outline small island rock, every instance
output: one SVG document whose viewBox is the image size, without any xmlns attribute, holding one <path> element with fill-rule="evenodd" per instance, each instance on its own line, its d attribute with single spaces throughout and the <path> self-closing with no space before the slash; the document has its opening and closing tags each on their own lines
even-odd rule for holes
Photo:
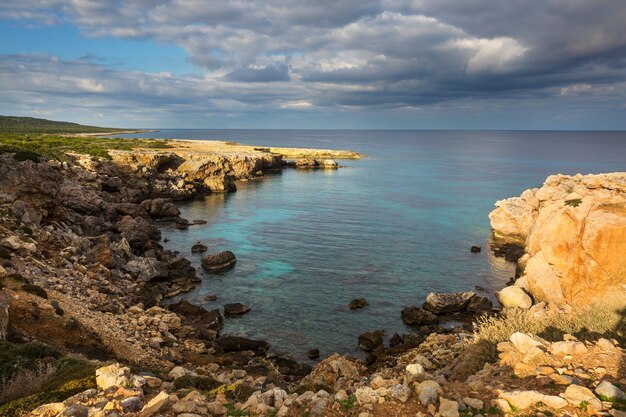
<svg viewBox="0 0 626 417">
<path fill-rule="evenodd" d="M 232 251 L 223 251 L 216 253 L 207 255 L 203 257 L 201 263 L 204 270 L 208 272 L 218 272 L 226 270 L 233 267 L 236 262 L 236 258 Z"/>
</svg>

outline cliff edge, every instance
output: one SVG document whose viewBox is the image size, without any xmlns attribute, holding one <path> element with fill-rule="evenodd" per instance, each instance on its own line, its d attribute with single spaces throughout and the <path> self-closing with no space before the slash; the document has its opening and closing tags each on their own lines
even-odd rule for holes
<svg viewBox="0 0 626 417">
<path fill-rule="evenodd" d="M 519 260 L 524 272 L 515 284 L 531 292 L 536 300 L 559 304 L 586 305 L 604 295 L 624 293 L 626 285 L 626 172 L 594 175 L 555 175 L 549 176 L 541 188 L 527 190 L 519 196 L 496 202 L 496 208 L 489 216 L 495 237 L 524 244 L 526 254 Z"/>
</svg>

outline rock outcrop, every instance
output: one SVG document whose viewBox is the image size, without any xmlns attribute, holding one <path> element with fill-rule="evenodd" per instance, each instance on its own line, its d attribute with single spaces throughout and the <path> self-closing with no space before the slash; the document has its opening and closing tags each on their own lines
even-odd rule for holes
<svg viewBox="0 0 626 417">
<path fill-rule="evenodd" d="M 561 175 L 550 176 L 541 188 L 528 190 L 519 196 L 496 202 L 496 209 L 490 213 L 491 224 L 496 237 L 522 242 L 525 246 L 526 255 L 519 260 L 524 272 L 516 284 L 528 290 L 536 300 L 562 304 L 583 305 L 599 299 L 606 294 L 623 294 L 626 283 L 626 185 L 626 173 L 569 176 Z"/>
</svg>

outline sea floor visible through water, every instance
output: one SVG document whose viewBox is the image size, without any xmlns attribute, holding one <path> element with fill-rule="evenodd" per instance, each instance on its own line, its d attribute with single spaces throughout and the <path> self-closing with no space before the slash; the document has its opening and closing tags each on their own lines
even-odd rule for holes
<svg viewBox="0 0 626 417">
<path fill-rule="evenodd" d="M 402 323 L 400 313 L 404 306 L 421 304 L 429 292 L 473 291 L 490 296 L 514 275 L 514 265 L 494 256 L 488 248 L 491 237 L 488 215 L 497 200 L 518 195 L 526 189 L 540 186 L 548 175 L 626 171 L 626 132 L 564 132 L 289 130 L 164 130 L 148 135 L 157 138 L 216 139 L 255 145 L 349 149 L 368 155 L 365 159 L 340 162 L 347 167 L 337 170 L 285 170 L 258 180 L 238 183 L 238 192 L 211 195 L 200 201 L 180 203 L 183 218 L 204 220 L 208 223 L 183 230 L 166 227 L 162 235 L 169 240 L 165 246 L 191 259 L 203 280 L 194 291 L 180 296 L 211 309 L 237 301 L 251 306 L 252 311 L 241 317 L 227 318 L 223 333 L 267 340 L 273 350 L 305 360 L 308 348 L 319 348 L 323 357 L 333 352 L 357 354 L 357 338 L 362 332 L 383 329 L 387 336 L 413 331 Z M 200 266 L 200 255 L 190 253 L 192 245 L 199 242 L 208 246 L 210 251 L 232 250 L 237 256 L 236 268 L 217 275 L 205 275 Z M 366 298 L 370 306 L 351 312 L 347 305 L 353 298 Z M 484 248 L 480 254 L 469 253 L 472 244 Z M 217 294 L 217 302 L 204 301 L 209 294 Z M 143 137 L 143 133 L 126 137 Z"/>
</svg>

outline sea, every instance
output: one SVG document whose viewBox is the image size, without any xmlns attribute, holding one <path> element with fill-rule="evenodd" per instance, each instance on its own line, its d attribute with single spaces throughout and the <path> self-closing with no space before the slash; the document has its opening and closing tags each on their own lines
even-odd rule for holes
<svg viewBox="0 0 626 417">
<path fill-rule="evenodd" d="M 398 130 L 170 130 L 123 136 L 130 137 L 213 139 L 265 146 L 305 147 L 354 150 L 366 155 L 363 159 L 338 161 L 345 167 L 337 170 L 305 170 L 287 169 L 261 179 L 237 183 L 237 192 L 210 195 L 201 200 L 179 203 L 183 218 L 208 222 L 182 231 L 171 227 L 163 228 L 164 246 L 192 260 L 202 281 L 194 291 L 178 296 L 209 309 L 222 308 L 223 304 L 239 302 L 249 305 L 252 311 L 240 317 L 226 319 L 223 333 L 267 340 L 274 352 L 287 353 L 302 361 L 310 348 L 319 348 L 323 357 L 335 352 L 358 355 L 357 338 L 363 331 L 384 330 L 386 336 L 415 331 L 403 324 L 400 314 L 404 307 L 422 304 L 429 292 L 473 291 L 491 297 L 514 275 L 514 265 L 494 256 L 490 250 L 491 232 L 488 215 L 498 200 L 519 195 L 527 188 L 540 187 L 548 175 L 626 171 L 626 132 L 590 131 L 426 131 Z M 190 253 L 194 243 L 206 244 L 211 252 L 233 250 L 238 260 L 234 269 L 215 275 L 204 274 L 200 266 L 200 255 Z M 369 305 L 362 310 L 350 311 L 347 304 L 354 298 L 365 298 Z M 481 254 L 470 253 L 471 245 L 482 246 Z M 216 301 L 204 301 L 212 293 L 218 297 Z"/>
</svg>

